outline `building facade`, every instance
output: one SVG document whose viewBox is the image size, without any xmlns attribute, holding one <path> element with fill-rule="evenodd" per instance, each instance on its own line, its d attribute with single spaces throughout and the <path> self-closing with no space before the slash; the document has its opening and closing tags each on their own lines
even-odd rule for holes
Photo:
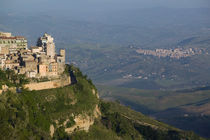
<svg viewBox="0 0 210 140">
<path fill-rule="evenodd" d="M 0 54 L 6 54 L 13 53 L 17 53 L 18 49 L 19 50 L 27 49 L 27 39 L 25 37 L 19 36 L 12 36 L 12 34 L 10 33 L 6 33 L 0 32 Z"/>
<path fill-rule="evenodd" d="M 0 44 L 1 51 L 0 52 L 0 68 L 3 69 L 10 69 L 15 71 L 16 73 L 21 74 L 26 74 L 26 76 L 31 78 L 50 77 L 58 77 L 64 72 L 65 66 L 65 50 L 63 49 L 60 50 L 60 54 L 56 54 L 55 51 L 55 46 L 54 39 L 50 35 L 45 33 L 43 36 L 39 38 L 37 42 L 37 46 L 32 46 L 29 50 L 27 47 L 27 41 L 23 36 L 22 38 L 18 37 L 10 37 L 11 33 L 1 33 L 2 38 L 1 42 L 4 41 L 3 44 Z M 13 38 L 19 39 L 20 40 L 15 42 L 14 42 Z M 17 45 L 19 41 L 23 42 L 23 44 Z M 4 49 L 7 48 L 9 49 Z"/>
</svg>

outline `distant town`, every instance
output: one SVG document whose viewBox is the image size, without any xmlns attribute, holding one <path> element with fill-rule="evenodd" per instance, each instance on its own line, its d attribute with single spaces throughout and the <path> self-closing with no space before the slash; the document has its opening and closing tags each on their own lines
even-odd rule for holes
<svg viewBox="0 0 210 140">
<path fill-rule="evenodd" d="M 46 33 L 41 37 L 38 40 L 36 46 L 32 46 L 28 48 L 27 40 L 25 37 L 19 36 L 14 36 L 13 37 L 11 33 L 0 32 L 0 69 L 5 70 L 13 70 L 18 74 L 24 74 L 28 77 L 31 78 L 52 77 L 59 77 L 59 75 L 63 73 L 65 68 L 65 50 L 61 49 L 59 54 L 55 54 L 55 45 L 54 40 L 52 36 Z"/>
<path fill-rule="evenodd" d="M 173 49 L 160 49 L 150 50 L 140 49 L 136 50 L 137 53 L 145 55 L 149 55 L 156 56 L 160 58 L 161 57 L 168 57 L 178 59 L 185 57 L 189 57 L 195 55 L 202 54 L 202 50 L 201 49 L 193 48 L 186 49 L 180 48 L 177 48 Z"/>
</svg>

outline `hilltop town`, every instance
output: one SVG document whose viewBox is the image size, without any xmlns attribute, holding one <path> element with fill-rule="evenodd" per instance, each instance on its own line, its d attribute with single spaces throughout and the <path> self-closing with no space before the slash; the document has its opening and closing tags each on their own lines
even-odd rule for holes
<svg viewBox="0 0 210 140">
<path fill-rule="evenodd" d="M 136 50 L 137 53 L 145 55 L 150 55 L 155 56 L 160 58 L 161 57 L 168 57 L 178 59 L 186 57 L 188 57 L 199 54 L 202 54 L 202 50 L 195 48 L 184 49 L 182 48 L 176 48 L 174 49 L 160 49 L 150 50 L 140 49 Z"/>
<path fill-rule="evenodd" d="M 0 32 L 0 69 L 5 70 L 12 70 L 16 72 L 14 73 L 20 74 L 24 74 L 29 78 L 40 78 L 44 77 L 51 78 L 57 78 L 64 72 L 65 66 L 65 50 L 63 49 L 60 50 L 60 54 L 56 54 L 55 49 L 55 47 L 54 38 L 50 35 L 46 33 L 41 37 L 38 39 L 37 44 L 36 46 L 32 46 L 28 48 L 27 38 L 20 36 L 14 36 L 13 37 L 11 33 Z"/>
</svg>

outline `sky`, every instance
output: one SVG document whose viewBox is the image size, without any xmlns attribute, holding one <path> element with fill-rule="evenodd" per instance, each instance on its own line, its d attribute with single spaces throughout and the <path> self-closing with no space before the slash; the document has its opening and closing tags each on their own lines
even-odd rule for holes
<svg viewBox="0 0 210 140">
<path fill-rule="evenodd" d="M 180 23 L 189 23 L 190 25 L 200 26 L 201 23 L 206 25 L 207 21 L 208 21 L 210 16 L 210 0 L 0 0 L 0 23 L 0 27 L 5 23 L 1 21 L 8 21 L 6 19 L 23 20 L 19 23 L 32 19 L 49 19 L 49 21 L 62 21 L 66 23 L 70 21 L 81 21 L 87 23 L 100 23 L 110 25 L 117 25 L 132 26 L 139 27 L 148 26 L 148 28 L 156 26 L 161 27 L 167 26 L 172 24 L 183 25 Z M 196 25 L 197 21 L 203 21 L 198 25 Z M 189 9 L 180 9 L 178 8 L 191 8 Z M 209 9 L 205 9 L 203 8 L 209 8 Z M 201 8 L 202 10 L 198 9 Z"/>
<path fill-rule="evenodd" d="M 85 11 L 98 11 L 103 10 L 101 11 L 110 10 L 121 10 L 126 9 L 147 8 L 159 7 L 176 8 L 193 8 L 210 7 L 210 0 L 0 0 L 0 7 L 1 11 L 5 11 L 24 12 L 38 12 L 43 11 L 41 12 L 54 11 Z"/>
<path fill-rule="evenodd" d="M 11 15 L 36 16 L 44 15 L 58 17 L 66 17 L 69 19 L 78 20 L 103 22 L 109 20 L 109 16 L 115 15 L 114 18 L 123 17 L 123 14 L 128 12 L 132 13 L 138 11 L 138 9 L 148 8 L 155 13 L 155 8 L 192 8 L 210 8 L 210 0 L 0 0 L 0 13 L 7 15 Z"/>
</svg>

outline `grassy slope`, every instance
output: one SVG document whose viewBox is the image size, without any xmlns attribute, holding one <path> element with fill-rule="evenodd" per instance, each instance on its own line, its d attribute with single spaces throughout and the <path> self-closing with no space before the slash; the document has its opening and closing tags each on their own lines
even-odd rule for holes
<svg viewBox="0 0 210 140">
<path fill-rule="evenodd" d="M 66 139 L 70 138 L 75 139 L 105 139 L 103 140 L 112 139 L 169 139 L 194 138 L 198 139 L 199 137 L 189 132 L 185 132 L 149 118 L 128 108 L 115 103 L 99 102 L 96 96 L 91 91 L 95 88 L 91 81 L 85 76 L 75 67 L 70 67 L 77 79 L 77 83 L 73 85 L 60 88 L 38 91 L 30 91 L 24 90 L 19 94 L 13 93 L 9 91 L 0 95 L 0 137 L 4 139 L 50 139 L 50 125 L 54 125 L 56 129 L 54 135 L 54 139 Z M 64 132 L 64 127 L 70 127 L 72 123 L 72 115 L 85 114 L 92 115 L 94 108 L 98 103 L 102 111 L 102 117 L 96 120 L 93 126 L 91 126 L 90 131 L 87 133 L 83 131 L 75 132 L 73 135 L 69 136 Z M 60 125 L 69 118 L 68 126 Z M 59 124 L 55 124 L 57 120 Z"/>
<path fill-rule="evenodd" d="M 85 76 L 83 76 L 79 70 L 73 67 L 74 72 L 77 77 L 78 83 L 73 85 L 61 88 L 53 89 L 38 91 L 23 91 L 19 94 L 8 92 L 0 95 L 0 126 L 1 130 L 0 133 L 0 137 L 6 139 L 22 139 L 33 138 L 40 139 L 42 138 L 49 139 L 49 128 L 52 123 L 56 127 L 55 121 L 57 120 L 61 125 L 65 120 L 70 119 L 70 121 L 73 113 L 74 115 L 81 114 L 86 114 L 91 115 L 98 101 L 97 96 L 92 94 L 92 89 L 95 89 L 94 85 L 91 84 L 90 80 L 86 80 Z M 58 137 L 62 138 L 67 137 L 62 128 L 56 130 L 54 137 Z M 75 105 L 71 103 L 76 102 Z"/>
<path fill-rule="evenodd" d="M 208 87 L 204 88 L 197 88 L 189 90 L 173 91 L 149 90 L 143 90 L 127 88 L 116 87 L 102 86 L 97 86 L 99 90 L 100 97 L 105 99 L 118 100 L 124 104 L 129 106 L 132 108 L 145 114 L 149 114 L 157 119 L 174 126 L 183 129 L 187 130 L 191 130 L 205 137 L 210 137 L 208 130 L 210 129 L 209 124 L 210 120 L 209 116 L 210 94 L 209 96 L 210 91 Z"/>
<path fill-rule="evenodd" d="M 95 123 L 90 129 L 88 133 L 83 131 L 74 133 L 71 138 L 74 139 L 83 139 L 87 140 L 96 139 L 104 140 L 111 139 L 127 139 L 125 140 L 134 139 L 146 139 L 165 140 L 170 139 L 174 140 L 183 139 L 192 139 L 190 140 L 196 139 L 194 140 L 203 139 L 190 132 L 186 132 L 170 126 L 166 124 L 159 122 L 129 108 L 118 104 L 119 103 L 109 102 L 101 102 L 102 117 L 101 119 L 96 121 Z"/>
</svg>

